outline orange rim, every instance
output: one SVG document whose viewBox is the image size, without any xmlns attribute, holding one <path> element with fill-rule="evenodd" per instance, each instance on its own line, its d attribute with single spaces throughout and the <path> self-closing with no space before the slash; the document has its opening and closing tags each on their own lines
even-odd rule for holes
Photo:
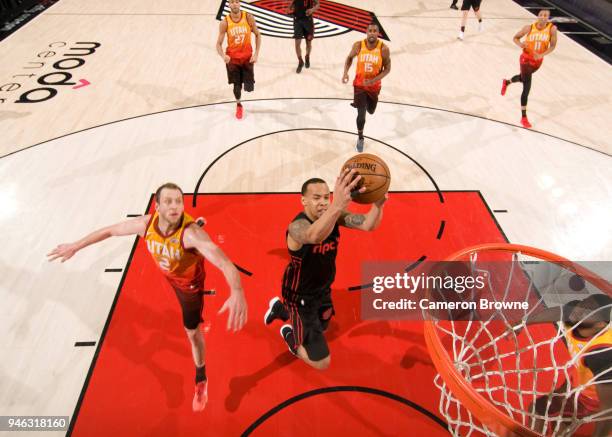
<svg viewBox="0 0 612 437">
<path fill-rule="evenodd" d="M 424 330 L 425 340 L 434 365 L 453 395 L 461 402 L 463 406 L 492 431 L 499 435 L 515 435 L 529 437 L 537 437 L 539 434 L 523 425 L 494 406 L 490 401 L 476 391 L 464 377 L 457 371 L 444 347 L 436 329 L 434 321 L 426 320 Z M 610 283 L 589 270 L 567 259 L 547 251 L 527 246 L 514 244 L 491 243 L 472 246 L 456 252 L 448 257 L 446 261 L 454 261 L 472 253 L 487 251 L 495 251 L 520 253 L 557 264 L 573 272 L 600 289 L 612 296 L 612 287 Z"/>
</svg>

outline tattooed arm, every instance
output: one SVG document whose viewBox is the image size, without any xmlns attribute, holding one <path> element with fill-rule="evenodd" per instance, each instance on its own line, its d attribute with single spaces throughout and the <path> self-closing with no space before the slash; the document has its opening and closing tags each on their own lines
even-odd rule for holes
<svg viewBox="0 0 612 437">
<path fill-rule="evenodd" d="M 355 188 L 361 178 L 357 173 L 355 169 L 350 170 L 347 168 L 342 170 L 335 183 L 333 200 L 327 210 L 317 219 L 311 224 L 308 220 L 304 219 L 297 220 L 291 223 L 288 230 L 287 243 L 290 250 L 299 250 L 303 244 L 315 244 L 320 243 L 326 239 L 331 233 L 338 222 L 342 213 L 351 201 L 351 193 Z M 359 191 L 363 192 L 366 188 L 360 188 Z"/>
<path fill-rule="evenodd" d="M 385 197 L 379 201 L 374 203 L 367 214 L 354 214 L 344 210 L 339 220 L 339 225 L 347 227 L 367 231 L 373 231 L 378 227 L 382 219 L 384 204 L 388 197 L 386 194 Z"/>
<path fill-rule="evenodd" d="M 312 224 L 304 219 L 296 220 L 289 225 L 287 240 L 288 246 L 291 250 L 299 250 L 303 244 L 316 244 L 325 240 L 331 233 L 336 223 L 340 219 L 341 210 L 333 211 L 328 210 L 317 220 Z"/>
</svg>

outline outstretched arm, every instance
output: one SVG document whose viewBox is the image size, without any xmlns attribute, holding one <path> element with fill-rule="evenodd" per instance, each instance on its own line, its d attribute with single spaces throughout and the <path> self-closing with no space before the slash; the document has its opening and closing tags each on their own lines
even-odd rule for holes
<svg viewBox="0 0 612 437">
<path fill-rule="evenodd" d="M 227 325 L 227 330 L 232 329 L 236 331 L 242 328 L 247 320 L 247 305 L 238 270 L 221 249 L 213 242 L 205 231 L 196 226 L 189 226 L 184 232 L 183 237 L 184 247 L 187 249 L 194 248 L 222 272 L 230 288 L 230 295 L 219 312 L 222 313 L 229 309 L 229 315 Z"/>
<path fill-rule="evenodd" d="M 146 215 L 140 217 L 114 224 L 97 230 L 87 235 L 76 242 L 70 243 L 60 244 L 47 255 L 49 261 L 53 261 L 59 258 L 61 262 L 64 262 L 72 257 L 78 251 L 88 246 L 104 240 L 110 237 L 115 236 L 139 235 L 143 237 L 151 215 Z"/>
<path fill-rule="evenodd" d="M 388 200 L 388 196 L 386 193 L 383 198 L 373 204 L 367 214 L 355 214 L 345 211 L 342 214 L 339 224 L 346 227 L 366 231 L 374 231 L 379 225 L 382 220 L 384 203 Z"/>
</svg>

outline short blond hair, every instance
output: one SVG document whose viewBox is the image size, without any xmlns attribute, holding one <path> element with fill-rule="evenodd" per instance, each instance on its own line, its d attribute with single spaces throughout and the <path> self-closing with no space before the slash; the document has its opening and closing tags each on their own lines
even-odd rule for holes
<svg viewBox="0 0 612 437">
<path fill-rule="evenodd" d="M 168 182 L 162 185 L 156 190 L 155 195 L 156 202 L 159 203 L 162 190 L 165 189 L 170 189 L 177 190 L 181 192 L 181 195 L 183 195 L 183 192 L 181 188 L 176 184 L 171 182 Z"/>
</svg>

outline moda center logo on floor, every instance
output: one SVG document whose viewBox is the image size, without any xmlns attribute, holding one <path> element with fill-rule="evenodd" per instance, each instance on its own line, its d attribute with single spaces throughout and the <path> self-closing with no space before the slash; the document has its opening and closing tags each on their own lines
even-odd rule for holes
<svg viewBox="0 0 612 437">
<path fill-rule="evenodd" d="M 102 44 L 98 42 L 88 41 L 76 42 L 54 41 L 41 48 L 30 60 L 25 62 L 23 66 L 7 79 L 0 81 L 0 105 L 7 102 L 22 103 L 40 103 L 51 99 L 57 95 L 61 89 L 72 88 L 79 88 L 90 83 L 84 78 L 75 79 L 75 74 L 97 50 Z"/>
<path fill-rule="evenodd" d="M 315 38 L 333 37 L 353 31 L 365 34 L 369 23 L 373 22 L 378 25 L 380 32 L 380 38 L 389 41 L 389 37 L 380 23 L 374 12 L 327 0 L 320 0 L 320 8 L 314 13 Z M 241 9 L 252 14 L 262 35 L 281 38 L 293 38 L 293 17 L 286 13 L 289 2 L 274 0 L 256 0 L 251 2 L 241 1 Z M 230 11 L 227 0 L 221 0 L 216 18 L 221 21 Z"/>
</svg>

